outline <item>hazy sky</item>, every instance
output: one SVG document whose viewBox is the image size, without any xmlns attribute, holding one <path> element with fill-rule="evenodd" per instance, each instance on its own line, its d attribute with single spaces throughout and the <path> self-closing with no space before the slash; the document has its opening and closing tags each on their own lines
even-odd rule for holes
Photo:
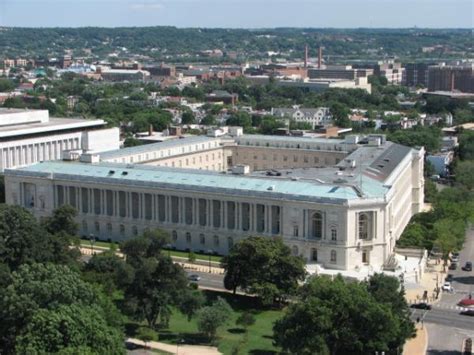
<svg viewBox="0 0 474 355">
<path fill-rule="evenodd" d="M 63 27 L 96 26 L 112 27 L 121 26 L 151 26 L 168 25 L 180 27 L 242 27 L 246 28 L 271 27 L 429 27 L 441 28 L 454 27 L 472 28 L 474 20 L 473 4 L 474 0 L 0 0 L 0 26 L 45 27 Z"/>
</svg>

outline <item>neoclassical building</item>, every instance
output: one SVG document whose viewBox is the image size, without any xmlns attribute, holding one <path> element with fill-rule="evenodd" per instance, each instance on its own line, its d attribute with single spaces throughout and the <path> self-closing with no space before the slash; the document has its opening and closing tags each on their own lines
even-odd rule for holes
<svg viewBox="0 0 474 355">
<path fill-rule="evenodd" d="M 294 254 L 303 256 L 307 261 L 330 269 L 351 270 L 367 264 L 380 268 L 391 256 L 395 244 L 412 215 L 421 211 L 423 204 L 423 149 L 417 150 L 385 141 L 385 137 L 376 135 L 365 137 L 350 136 L 343 140 L 244 135 L 239 137 L 194 137 L 107 152 L 99 155 L 84 154 L 77 160 L 44 162 L 22 168 L 5 170 L 7 203 L 20 205 L 32 211 L 39 218 L 49 216 L 54 209 L 67 203 L 78 209 L 77 220 L 83 235 L 112 240 L 125 240 L 141 233 L 148 228 L 161 228 L 170 232 L 174 248 L 225 254 L 239 240 L 251 235 L 283 238 Z"/>
</svg>

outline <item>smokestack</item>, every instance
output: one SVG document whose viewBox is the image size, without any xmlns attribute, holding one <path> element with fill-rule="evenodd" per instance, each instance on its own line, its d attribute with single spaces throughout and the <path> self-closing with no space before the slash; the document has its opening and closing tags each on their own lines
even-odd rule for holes
<svg viewBox="0 0 474 355">
<path fill-rule="evenodd" d="M 450 87 L 450 91 L 454 91 L 455 87 L 455 80 L 454 73 L 455 72 L 451 71 L 451 76 L 450 80 L 451 78 Z"/>
<path fill-rule="evenodd" d="M 307 68 L 308 62 L 308 46 L 306 43 L 305 47 L 304 60 L 304 68 Z"/>
<path fill-rule="evenodd" d="M 151 124 L 149 125 L 148 136 L 153 136 L 153 125 Z"/>
<path fill-rule="evenodd" d="M 323 47 L 319 46 L 318 53 L 318 69 L 321 69 L 322 61 L 322 48 Z"/>
</svg>

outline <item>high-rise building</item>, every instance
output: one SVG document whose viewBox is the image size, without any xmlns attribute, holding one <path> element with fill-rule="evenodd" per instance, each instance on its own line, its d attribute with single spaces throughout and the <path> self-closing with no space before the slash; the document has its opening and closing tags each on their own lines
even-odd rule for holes
<svg viewBox="0 0 474 355">
<path fill-rule="evenodd" d="M 428 86 L 428 69 L 431 64 L 425 63 L 406 63 L 405 66 L 405 73 L 403 80 L 403 84 L 407 86 L 412 87 L 419 85 L 426 87 Z"/>
<path fill-rule="evenodd" d="M 474 93 L 474 76 L 473 71 L 474 67 L 474 63 L 461 63 L 463 64 L 451 65 L 444 65 L 430 66 L 428 70 L 428 91 L 457 91 L 469 93 Z"/>
</svg>

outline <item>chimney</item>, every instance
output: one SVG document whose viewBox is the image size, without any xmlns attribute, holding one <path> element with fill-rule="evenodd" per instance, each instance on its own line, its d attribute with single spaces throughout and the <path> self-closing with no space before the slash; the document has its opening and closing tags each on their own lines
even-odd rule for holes
<svg viewBox="0 0 474 355">
<path fill-rule="evenodd" d="M 153 134 L 153 125 L 151 124 L 149 125 L 148 136 L 152 136 Z"/>
<path fill-rule="evenodd" d="M 322 48 L 323 47 L 319 46 L 318 53 L 318 69 L 321 69 L 322 61 Z"/>
<path fill-rule="evenodd" d="M 308 46 L 306 43 L 305 47 L 304 60 L 304 68 L 307 68 L 308 60 Z"/>
</svg>

